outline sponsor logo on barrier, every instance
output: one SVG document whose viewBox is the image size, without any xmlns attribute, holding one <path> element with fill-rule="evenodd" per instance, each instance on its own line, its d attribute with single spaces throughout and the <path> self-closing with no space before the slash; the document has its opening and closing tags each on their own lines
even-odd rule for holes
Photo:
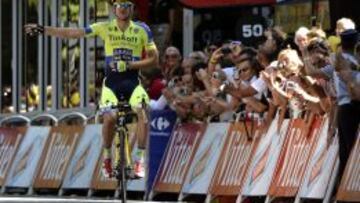
<svg viewBox="0 0 360 203">
<path fill-rule="evenodd" d="M 310 154 L 311 154 L 315 141 L 317 140 L 319 128 L 321 121 L 321 119 L 316 119 L 314 124 L 309 132 L 306 122 L 300 119 L 296 119 L 291 121 L 283 148 L 281 153 L 280 158 L 277 164 L 278 169 L 274 178 L 273 183 L 270 188 L 270 195 L 278 197 L 292 197 L 296 195 L 304 175 L 306 167 L 307 167 Z M 315 125 L 317 127 L 313 127 Z"/>
<path fill-rule="evenodd" d="M 217 168 L 211 190 L 211 195 L 237 195 L 240 193 L 243 182 L 255 148 L 261 131 L 260 129 L 256 129 L 254 133 L 254 139 L 250 140 L 248 138 L 246 135 L 246 131 L 243 123 L 234 123 L 228 135 L 225 146 L 221 155 L 222 159 Z"/>
<path fill-rule="evenodd" d="M 50 139 L 47 144 L 46 157 L 45 155 L 41 164 L 40 171 L 37 176 L 34 186 L 36 188 L 59 188 L 65 174 L 70 158 L 72 155 L 78 140 L 83 130 L 83 126 L 61 126 L 57 127 L 53 127 L 51 133 Z"/>
<path fill-rule="evenodd" d="M 82 189 L 89 188 L 94 175 L 95 168 L 100 156 L 102 147 L 101 126 L 100 124 L 93 124 L 91 125 L 87 125 L 76 148 L 76 150 L 71 160 L 65 176 L 64 182 L 62 187 L 68 189 L 73 189 L 80 188 Z"/>
<path fill-rule="evenodd" d="M 265 196 L 268 192 L 280 153 L 281 149 L 288 126 L 289 122 L 287 119 L 283 121 L 280 129 L 278 131 L 278 122 L 279 116 L 277 115 L 267 132 L 261 138 L 258 145 L 252 162 L 249 169 L 248 174 L 242 192 L 242 196 Z"/>
<path fill-rule="evenodd" d="M 150 192 L 153 186 L 156 175 L 158 173 L 161 162 L 165 154 L 166 148 L 170 139 L 171 133 L 175 125 L 176 119 L 176 113 L 171 110 L 164 110 L 160 111 L 151 111 L 150 115 L 152 120 L 156 120 L 157 118 L 162 117 L 166 118 L 169 123 L 169 127 L 166 128 L 160 131 L 156 129 L 152 126 L 150 130 L 149 149 L 149 167 L 147 183 L 147 192 Z"/>
<path fill-rule="evenodd" d="M 224 145 L 229 125 L 228 123 L 210 123 L 207 128 L 202 139 L 200 144 L 197 150 L 182 190 L 182 193 L 193 194 L 207 194 L 211 181 L 214 176 L 215 169 L 219 159 L 221 151 Z"/>
<path fill-rule="evenodd" d="M 6 183 L 6 187 L 25 187 L 23 188 L 29 187 L 32 185 L 35 173 L 46 141 L 49 134 L 50 127 L 29 127 L 23 140 L 15 157 L 14 162 L 11 167 Z"/>
<path fill-rule="evenodd" d="M 160 192 L 180 192 L 180 190 L 193 158 L 196 150 L 202 137 L 205 125 L 199 124 L 194 124 L 188 123 L 184 124 L 178 125 L 172 136 L 171 142 L 167 152 L 168 152 L 161 169 L 157 180 L 155 184 L 155 190 Z"/>
<path fill-rule="evenodd" d="M 8 170 L 13 159 L 17 148 L 22 137 L 22 133 L 17 130 L 19 129 L 7 128 L 0 128 L 0 185 L 1 187 L 4 183 Z"/>
<path fill-rule="evenodd" d="M 341 201 L 345 201 L 356 202 L 360 200 L 360 155 L 359 157 L 360 151 L 360 132 L 357 137 L 357 139 L 356 143 L 353 148 L 350 156 L 347 162 L 346 169 L 345 169 L 337 195 L 337 200 Z"/>
<path fill-rule="evenodd" d="M 153 119 L 151 123 L 151 126 L 155 129 L 159 131 L 162 131 L 166 129 L 170 126 L 170 122 L 165 118 L 167 117 L 157 117 Z"/>
</svg>

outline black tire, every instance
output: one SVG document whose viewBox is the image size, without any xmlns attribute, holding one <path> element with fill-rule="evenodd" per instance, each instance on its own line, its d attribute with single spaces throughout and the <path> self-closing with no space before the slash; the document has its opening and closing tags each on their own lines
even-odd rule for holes
<svg viewBox="0 0 360 203">
<path fill-rule="evenodd" d="M 126 173 L 127 173 L 126 169 L 126 165 L 127 165 L 126 161 L 125 144 L 125 133 L 122 129 L 119 133 L 120 139 L 120 176 L 118 179 L 118 185 L 120 188 L 120 192 L 122 203 L 126 203 L 127 195 L 127 180 Z"/>
</svg>

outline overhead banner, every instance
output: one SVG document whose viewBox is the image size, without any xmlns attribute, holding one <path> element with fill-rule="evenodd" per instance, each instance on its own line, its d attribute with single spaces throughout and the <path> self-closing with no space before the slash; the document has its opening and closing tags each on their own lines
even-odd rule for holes
<svg viewBox="0 0 360 203">
<path fill-rule="evenodd" d="M 304 179 L 299 192 L 299 197 L 303 199 L 324 199 L 328 189 L 333 189 L 328 187 L 330 184 L 331 176 L 336 175 L 336 171 L 334 171 L 335 164 L 338 158 L 338 149 L 339 147 L 338 142 L 338 138 L 334 137 L 333 141 L 328 148 L 327 146 L 328 128 L 329 119 L 327 119 L 321 127 L 319 140 L 316 145 L 315 151 L 310 158 L 310 162 L 305 174 Z"/>
<path fill-rule="evenodd" d="M 360 151 L 360 132 L 357 137 L 357 140 L 352 150 L 351 155 L 348 160 L 347 163 L 346 168 L 342 177 L 340 187 L 339 187 L 336 199 L 339 201 L 341 201 L 358 202 L 360 199 L 360 155 L 359 157 Z"/>
<path fill-rule="evenodd" d="M 308 164 L 309 157 L 312 152 L 313 147 L 316 140 L 318 136 L 318 132 L 322 123 L 322 119 L 315 119 L 312 126 L 307 125 L 304 120 L 300 119 L 293 119 L 290 123 L 278 162 L 277 163 L 276 172 L 273 178 L 271 186 L 270 185 L 269 195 L 275 197 L 295 197 L 297 193 L 304 175 L 306 169 Z"/>
<path fill-rule="evenodd" d="M 50 134 L 49 140 L 46 144 L 45 154 L 43 154 L 40 166 L 39 171 L 35 180 L 34 188 L 43 188 L 58 189 L 63 181 L 67 167 L 69 163 L 71 157 L 75 149 L 78 139 L 82 133 L 84 128 L 83 126 L 67 126 L 63 125 L 61 126 L 52 127 Z"/>
<path fill-rule="evenodd" d="M 278 132 L 278 115 L 272 122 L 267 132 L 261 139 L 258 146 L 251 164 L 249 170 L 242 192 L 242 196 L 266 196 L 268 192 L 271 182 L 276 166 L 285 137 L 289 124 L 289 120 L 287 119 L 282 122 L 281 128 Z"/>
<path fill-rule="evenodd" d="M 26 128 L 6 128 L 0 127 L 0 187 L 4 185 L 7 175 L 7 174 L 12 163 L 14 158 L 14 156 L 17 150 L 21 140 L 26 131 Z"/>
<path fill-rule="evenodd" d="M 170 145 L 168 146 L 166 155 L 156 179 L 154 186 L 154 192 L 162 192 L 179 193 L 185 180 L 189 168 L 199 144 L 202 139 L 206 124 L 190 123 L 183 123 L 177 125 L 171 137 Z"/>
<path fill-rule="evenodd" d="M 92 180 L 96 165 L 102 150 L 102 125 L 98 124 L 94 124 L 90 125 L 87 125 L 77 147 L 73 157 L 72 158 L 66 174 L 62 188 L 69 189 L 85 189 L 90 188 L 91 180 Z"/>
<path fill-rule="evenodd" d="M 251 161 L 257 145 L 258 141 L 261 136 L 262 130 L 255 126 L 248 122 L 245 127 L 245 123 L 242 122 L 238 123 L 232 124 L 229 131 L 220 157 L 222 157 L 220 161 L 217 165 L 216 171 L 211 185 L 210 192 L 211 196 L 236 196 L 240 193 L 244 180 L 247 171 Z M 251 139 L 247 136 L 251 136 L 254 138 Z"/>
<path fill-rule="evenodd" d="M 15 156 L 15 159 L 11 167 L 5 186 L 10 187 L 28 188 L 33 184 L 34 179 L 41 155 L 42 155 L 44 147 L 50 131 L 50 127 L 38 127 L 32 126 L 34 127 L 29 127 L 25 136 L 21 143 L 20 147 Z"/>
<path fill-rule="evenodd" d="M 229 123 L 210 123 L 205 131 L 204 136 L 195 155 L 194 159 L 192 163 L 183 187 L 182 193 L 187 194 L 207 194 L 211 181 L 214 176 L 214 173 L 226 138 L 229 127 Z"/>
<path fill-rule="evenodd" d="M 153 185 L 155 177 L 158 171 L 161 161 L 164 156 L 165 152 L 167 146 L 172 132 L 176 122 L 177 117 L 175 112 L 171 110 L 166 110 L 162 111 L 151 111 L 150 115 L 151 117 L 150 133 L 149 148 L 149 162 L 148 160 L 149 167 L 147 185 L 147 191 L 150 191 Z"/>
</svg>

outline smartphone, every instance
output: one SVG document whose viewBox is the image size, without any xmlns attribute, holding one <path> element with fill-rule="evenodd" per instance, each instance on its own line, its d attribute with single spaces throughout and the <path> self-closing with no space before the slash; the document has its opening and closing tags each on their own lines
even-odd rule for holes
<svg viewBox="0 0 360 203">
<path fill-rule="evenodd" d="M 228 47 L 224 47 L 220 49 L 222 50 L 221 51 L 224 55 L 229 54 L 233 51 Z"/>
</svg>

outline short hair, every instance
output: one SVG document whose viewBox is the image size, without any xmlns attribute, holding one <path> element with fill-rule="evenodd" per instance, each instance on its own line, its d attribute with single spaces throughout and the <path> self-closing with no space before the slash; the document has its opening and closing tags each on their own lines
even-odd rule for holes
<svg viewBox="0 0 360 203">
<path fill-rule="evenodd" d="M 300 27 L 295 33 L 294 41 L 296 45 L 297 44 L 297 40 L 298 38 L 303 36 L 306 37 L 307 37 L 307 36 L 310 31 L 308 28 L 304 27 Z"/>
<path fill-rule="evenodd" d="M 353 29 L 355 29 L 355 24 L 351 19 L 347 18 L 342 18 L 338 20 L 336 24 L 339 25 L 337 24 L 341 24 L 343 26 L 344 30 Z"/>
</svg>

